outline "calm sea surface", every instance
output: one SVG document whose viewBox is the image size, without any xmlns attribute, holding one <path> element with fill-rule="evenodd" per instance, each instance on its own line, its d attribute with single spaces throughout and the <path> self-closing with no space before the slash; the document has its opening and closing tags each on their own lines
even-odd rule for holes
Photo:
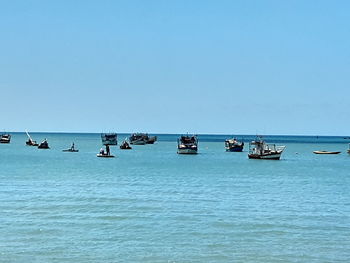
<svg viewBox="0 0 350 263">
<path fill-rule="evenodd" d="M 280 161 L 252 160 L 247 159 L 247 146 L 243 153 L 228 153 L 224 151 L 224 139 L 229 136 L 199 136 L 199 154 L 194 156 L 176 155 L 176 135 L 160 135 L 156 145 L 135 146 L 129 151 L 111 147 L 111 151 L 118 158 L 106 159 L 95 157 L 101 147 L 100 134 L 32 134 L 33 139 L 40 141 L 46 137 L 52 149 L 44 150 L 25 146 L 26 134 L 14 133 L 10 145 L 0 144 L 0 262 L 76 262 L 254 262 L 350 262 L 350 155 L 346 153 L 349 141 L 341 137 L 301 137 L 273 136 L 264 138 L 269 142 L 276 142 L 287 147 Z M 314 155 L 313 150 L 341 151 L 341 155 Z M 66 153 L 61 150 L 68 148 L 73 140 L 80 153 Z M 253 137 L 243 136 L 244 141 L 249 142 Z M 127 135 L 119 135 L 119 143 Z"/>
</svg>

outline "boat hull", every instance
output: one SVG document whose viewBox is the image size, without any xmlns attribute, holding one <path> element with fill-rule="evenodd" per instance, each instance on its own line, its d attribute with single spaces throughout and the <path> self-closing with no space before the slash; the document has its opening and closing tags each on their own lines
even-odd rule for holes
<svg viewBox="0 0 350 263">
<path fill-rule="evenodd" d="M 266 155 L 250 154 L 248 155 L 249 159 L 255 159 L 272 160 L 280 160 L 281 154 L 282 153 L 277 153 L 279 154 L 270 154 Z"/>
<path fill-rule="evenodd" d="M 238 146 L 236 147 L 226 148 L 226 152 L 242 152 L 243 150 L 243 146 Z"/>
<path fill-rule="evenodd" d="M 6 140 L 2 139 L 1 141 L 0 139 L 0 143 L 5 144 L 9 144 L 10 142 L 10 140 Z"/>
<path fill-rule="evenodd" d="M 39 144 L 38 149 L 50 149 L 50 147 L 46 146 L 40 146 Z"/>
<path fill-rule="evenodd" d="M 178 149 L 177 153 L 180 154 L 197 154 L 197 149 Z"/>
<path fill-rule="evenodd" d="M 125 150 L 129 150 L 133 148 L 129 146 L 128 146 L 120 146 L 120 149 Z"/>
<path fill-rule="evenodd" d="M 62 150 L 62 152 L 79 152 L 79 150 L 75 150 L 67 149 L 66 150 Z"/>
<path fill-rule="evenodd" d="M 339 154 L 342 152 L 337 152 L 323 151 L 313 151 L 314 154 Z"/>
<path fill-rule="evenodd" d="M 130 144 L 135 145 L 144 145 L 147 143 L 143 140 L 137 140 L 139 141 L 134 141 L 130 142 Z"/>
<path fill-rule="evenodd" d="M 113 158 L 116 156 L 112 155 L 98 154 L 97 153 L 97 157 L 102 158 Z"/>
</svg>

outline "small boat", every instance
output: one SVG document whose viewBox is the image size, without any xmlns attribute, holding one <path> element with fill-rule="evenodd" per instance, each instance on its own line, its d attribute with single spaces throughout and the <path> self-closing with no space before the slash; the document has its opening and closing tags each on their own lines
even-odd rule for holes
<svg viewBox="0 0 350 263">
<path fill-rule="evenodd" d="M 0 143 L 6 144 L 10 143 L 11 137 L 11 135 L 9 134 L 4 134 L 6 133 L 0 135 Z"/>
<path fill-rule="evenodd" d="M 198 141 L 197 136 L 193 135 L 194 136 L 185 135 L 187 136 L 181 136 L 178 140 L 177 154 L 197 154 L 198 148 Z"/>
<path fill-rule="evenodd" d="M 117 145 L 117 134 L 115 133 L 106 133 L 101 135 L 102 144 L 106 147 L 105 151 L 102 147 L 97 155 L 97 157 L 104 158 L 114 158 L 115 156 L 110 153 L 110 145 Z"/>
<path fill-rule="evenodd" d="M 32 139 L 28 132 L 26 130 L 26 133 L 28 137 L 28 141 L 26 141 L 26 145 L 29 146 L 38 146 L 39 145 L 36 141 Z"/>
<path fill-rule="evenodd" d="M 120 146 L 120 149 L 132 149 L 132 148 L 126 139 L 125 139 Z"/>
<path fill-rule="evenodd" d="M 43 141 L 38 145 L 38 149 L 50 149 L 49 145 L 48 144 L 47 139 L 43 139 L 45 140 Z"/>
<path fill-rule="evenodd" d="M 71 147 L 69 149 L 61 150 L 64 152 L 79 152 L 79 150 L 77 149 L 75 149 L 75 145 L 74 142 L 73 142 Z"/>
<path fill-rule="evenodd" d="M 314 154 L 338 154 L 342 152 L 339 151 L 313 151 Z"/>
<path fill-rule="evenodd" d="M 242 152 L 244 147 L 244 142 L 240 142 L 235 138 L 231 139 L 229 139 L 225 140 L 225 148 L 227 152 Z"/>
<path fill-rule="evenodd" d="M 99 154 L 97 154 L 97 157 L 108 158 L 113 158 L 116 156 L 112 155 L 111 156 L 109 145 L 106 145 L 106 152 L 102 147 L 100 150 Z"/>
<path fill-rule="evenodd" d="M 274 144 L 267 144 L 263 141 L 261 137 L 258 137 L 257 139 L 249 143 L 249 151 L 248 158 L 251 159 L 258 159 L 275 160 L 279 160 L 285 148 L 285 146 L 277 146 Z"/>
</svg>

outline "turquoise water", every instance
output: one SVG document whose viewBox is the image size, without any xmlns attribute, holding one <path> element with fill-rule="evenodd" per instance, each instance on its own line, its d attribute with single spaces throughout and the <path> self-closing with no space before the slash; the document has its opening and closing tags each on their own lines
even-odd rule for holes
<svg viewBox="0 0 350 263">
<path fill-rule="evenodd" d="M 52 150 L 42 150 L 25 146 L 26 135 L 14 133 L 10 145 L 0 145 L 0 262 L 261 262 L 350 262 L 350 156 L 346 152 L 348 141 L 340 137 L 266 137 L 269 142 L 278 142 L 287 146 L 281 161 L 248 160 L 246 148 L 244 153 L 225 153 L 223 140 L 228 136 L 199 136 L 199 154 L 194 156 L 176 155 L 176 135 L 161 135 L 156 145 L 136 146 L 130 152 L 112 146 L 111 150 L 118 158 L 104 159 L 95 157 L 101 146 L 100 134 L 31 134 L 37 142 L 47 137 Z M 341 155 L 314 155 L 312 150 L 327 150 L 342 151 Z M 69 147 L 73 140 L 80 153 L 65 153 L 60 151 Z M 126 136 L 118 136 L 120 141 Z"/>
</svg>

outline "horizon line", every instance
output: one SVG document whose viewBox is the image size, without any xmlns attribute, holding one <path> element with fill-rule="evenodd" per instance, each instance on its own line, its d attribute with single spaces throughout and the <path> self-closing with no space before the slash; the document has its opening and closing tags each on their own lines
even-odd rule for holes
<svg viewBox="0 0 350 263">
<path fill-rule="evenodd" d="M 181 135 L 185 134 L 198 135 L 221 136 L 235 136 L 233 135 L 240 136 L 291 136 L 300 137 L 304 136 L 315 137 L 349 137 L 350 139 L 350 135 L 324 135 L 292 134 L 250 134 L 228 133 L 167 133 L 147 132 L 147 134 L 164 135 Z M 62 134 L 97 134 L 108 133 L 127 134 L 140 133 L 138 132 L 116 132 L 112 131 L 98 132 L 92 132 L 64 131 L 32 131 L 29 133 L 41 133 Z M 4 131 L 0 133 L 26 133 L 26 130 L 22 131 Z"/>
</svg>

